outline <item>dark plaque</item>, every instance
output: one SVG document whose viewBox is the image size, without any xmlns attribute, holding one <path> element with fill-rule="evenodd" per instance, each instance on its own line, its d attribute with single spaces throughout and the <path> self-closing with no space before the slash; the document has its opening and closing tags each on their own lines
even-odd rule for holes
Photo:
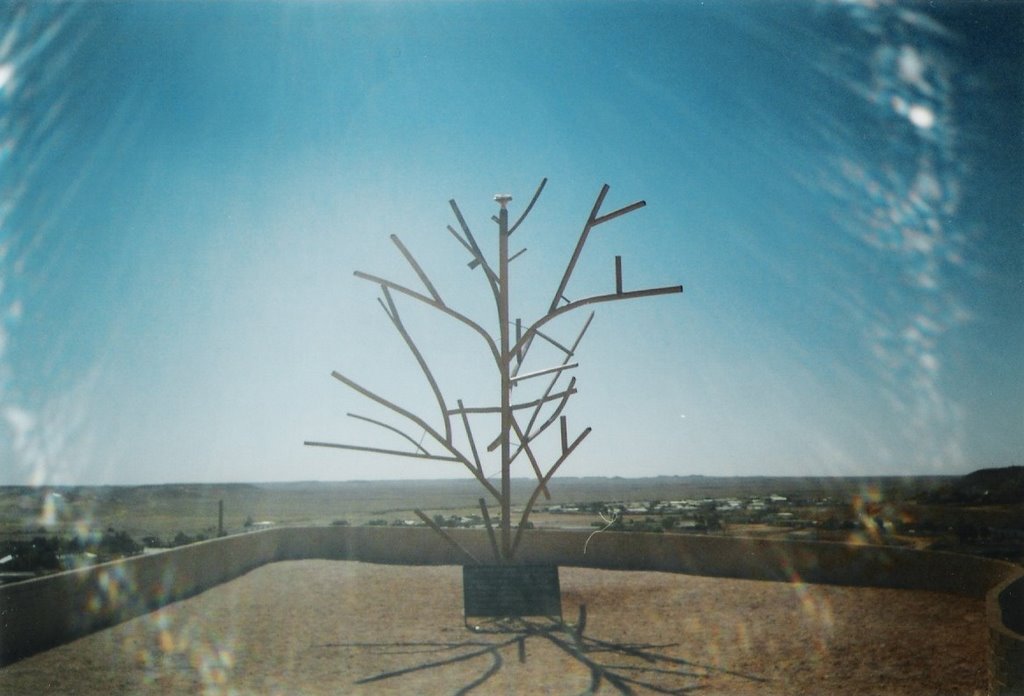
<svg viewBox="0 0 1024 696">
<path fill-rule="evenodd" d="M 537 565 L 477 565 L 463 567 L 464 612 L 466 617 L 517 617 L 538 616 L 561 617 L 561 603 L 558 570 L 557 566 Z"/>
</svg>

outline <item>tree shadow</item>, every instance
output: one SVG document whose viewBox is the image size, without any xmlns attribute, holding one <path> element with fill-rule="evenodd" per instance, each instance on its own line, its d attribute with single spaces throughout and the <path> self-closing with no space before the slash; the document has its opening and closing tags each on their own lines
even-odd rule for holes
<svg viewBox="0 0 1024 696">
<path fill-rule="evenodd" d="M 634 694 L 637 690 L 666 694 L 687 694 L 703 688 L 703 681 L 716 673 L 729 675 L 756 682 L 768 682 L 765 678 L 701 664 L 667 654 L 666 650 L 679 644 L 620 643 L 584 636 L 585 608 L 581 607 L 580 621 L 575 625 L 554 621 L 545 622 L 520 619 L 503 620 L 501 626 L 474 634 L 490 636 L 488 640 L 475 639 L 447 642 L 336 643 L 322 647 L 377 650 L 384 654 L 424 654 L 437 657 L 359 679 L 356 684 L 371 684 L 407 675 L 479 659 L 484 662 L 478 675 L 455 689 L 454 694 L 464 695 L 483 685 L 501 670 L 505 662 L 502 652 L 515 648 L 520 662 L 527 662 L 527 642 L 533 640 L 547 641 L 586 667 L 590 674 L 590 683 L 584 694 L 594 694 L 605 684 L 621 694 Z"/>
</svg>

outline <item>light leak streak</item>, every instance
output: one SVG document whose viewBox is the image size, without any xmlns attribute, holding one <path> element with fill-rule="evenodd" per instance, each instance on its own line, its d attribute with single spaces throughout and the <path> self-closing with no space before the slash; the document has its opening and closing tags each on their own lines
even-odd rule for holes
<svg viewBox="0 0 1024 696">
<path fill-rule="evenodd" d="M 943 337 L 970 316 L 952 290 L 956 277 L 963 273 L 966 237 L 957 227 L 960 169 L 954 103 L 956 72 L 945 48 L 952 35 L 928 17 L 885 4 L 846 3 L 836 10 L 850 12 L 861 30 L 863 43 L 874 48 L 864 52 L 867 81 L 852 74 L 836 74 L 835 79 L 866 100 L 876 133 L 872 142 L 885 142 L 885 146 L 865 147 L 854 140 L 832 142 L 833 170 L 822 174 L 822 187 L 836 199 L 836 221 L 865 252 L 873 288 L 851 281 L 854 292 L 863 296 L 850 300 L 862 327 L 862 339 L 893 410 L 903 422 L 901 436 L 907 445 L 899 455 L 911 460 L 889 464 L 928 470 L 952 470 L 962 465 L 960 411 L 955 401 L 941 386 Z"/>
</svg>

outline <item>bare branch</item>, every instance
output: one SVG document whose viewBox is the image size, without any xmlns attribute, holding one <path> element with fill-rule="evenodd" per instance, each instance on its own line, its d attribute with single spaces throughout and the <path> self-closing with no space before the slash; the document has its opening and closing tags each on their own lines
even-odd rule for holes
<svg viewBox="0 0 1024 696">
<path fill-rule="evenodd" d="M 524 509 L 512 547 L 511 555 L 514 555 L 521 539 L 523 530 L 538 496 L 560 466 L 572 453 L 577 447 L 590 433 L 593 428 L 587 427 L 569 446 L 552 466 L 542 480 L 534 490 Z"/>
<path fill-rule="evenodd" d="M 536 322 L 524 332 L 523 336 L 511 350 L 509 355 L 514 355 L 516 351 L 522 350 L 524 345 L 537 333 L 539 328 L 558 316 L 574 310 L 585 305 L 651 296 L 678 293 L 683 292 L 683 286 L 679 285 L 609 294 L 594 296 L 575 301 L 553 310 Z"/>
<path fill-rule="evenodd" d="M 545 176 L 540 183 L 539 186 L 530 202 L 518 219 L 508 230 L 508 235 L 511 235 L 521 224 L 530 212 L 538 199 L 547 182 L 547 178 Z"/>
<path fill-rule="evenodd" d="M 500 500 L 500 493 L 473 465 L 451 442 L 446 440 L 435 430 L 431 426 L 414 414 L 367 389 L 336 371 L 332 371 L 332 376 L 355 391 L 408 419 L 422 428 L 469 470 L 490 493 Z"/>
<path fill-rule="evenodd" d="M 438 404 L 444 422 L 445 440 L 451 443 L 451 426 L 443 396 L 425 360 L 412 339 L 401 320 L 398 311 L 391 294 L 386 286 L 380 286 L 390 309 L 389 315 L 394 325 L 410 349 L 426 378 Z"/>
<path fill-rule="evenodd" d="M 604 184 L 597 198 L 575 248 L 572 256 L 567 266 L 562 279 L 552 301 L 549 312 L 554 311 L 557 307 L 560 299 L 561 299 L 570 278 L 591 230 L 595 224 L 596 219 L 602 203 L 609 189 L 608 185 Z"/>
<path fill-rule="evenodd" d="M 567 359 L 572 356 L 572 351 L 550 336 L 538 330 L 521 348 L 521 353 L 517 354 L 517 364 L 513 371 L 513 377 L 517 374 L 523 362 L 525 361 L 533 342 L 533 337 L 540 337 L 565 354 Z M 521 327 L 517 327 L 517 347 L 522 338 L 522 332 Z"/>
<path fill-rule="evenodd" d="M 609 221 L 615 218 L 646 206 L 646 201 L 639 201 L 597 218 L 593 221 L 593 227 Z"/>
<path fill-rule="evenodd" d="M 443 306 L 443 301 L 428 277 L 412 255 L 396 235 L 392 233 L 391 238 L 423 283 L 434 300 L 439 304 Z"/>
<path fill-rule="evenodd" d="M 466 407 L 455 409 L 449 409 L 447 414 L 452 415 L 462 413 L 473 413 L 477 414 L 496 413 L 500 413 L 500 407 Z M 519 410 L 533 407 L 545 401 L 555 400 L 564 396 L 565 392 L 552 395 L 544 399 L 540 399 L 511 405 L 511 410 Z M 575 388 L 567 393 L 576 393 Z"/>
<path fill-rule="evenodd" d="M 458 233 L 451 225 L 447 225 L 448 230 L 462 245 L 471 255 L 475 257 L 476 255 L 472 247 L 466 240 L 461 237 Z"/>
<path fill-rule="evenodd" d="M 497 294 L 497 275 L 493 270 L 488 263 L 470 230 L 455 200 L 451 199 L 449 202 L 452 209 L 468 242 L 468 246 L 471 252 L 474 257 L 474 261 L 469 264 L 469 268 L 475 268 L 477 264 L 482 266 L 495 294 Z"/>
<path fill-rule="evenodd" d="M 441 536 L 452 546 L 464 554 L 476 564 L 480 563 L 479 559 L 454 539 L 422 511 L 414 508 L 413 512 L 430 528 Z"/>
<path fill-rule="evenodd" d="M 482 517 L 485 523 L 493 553 L 496 558 L 500 558 L 500 554 L 495 533 L 486 503 L 485 498 L 479 498 L 479 504 Z"/>
<path fill-rule="evenodd" d="M 597 215 L 609 188 L 606 183 L 601 190 L 571 258 L 567 266 L 561 282 L 552 302 L 549 311 L 554 311 L 564 296 L 563 294 L 591 230 L 599 225 L 638 209 L 646 205 L 645 201 L 639 201 L 602 216 Z"/>
<path fill-rule="evenodd" d="M 543 481 L 543 475 L 527 439 L 523 433 L 514 416 L 511 420 L 511 424 L 516 434 L 520 441 L 519 451 L 525 451 L 537 478 L 539 485 L 543 487 L 543 491 L 545 498 L 550 500 L 551 496 L 546 486 Z"/>
<path fill-rule="evenodd" d="M 460 398 L 457 403 L 461 412 L 462 419 L 464 426 L 470 445 L 476 467 L 482 474 L 482 465 L 478 453 L 473 435 L 470 426 L 467 414 L 466 414 L 462 400 Z"/>
<path fill-rule="evenodd" d="M 541 376 L 555 372 L 560 372 L 569 369 L 573 369 L 578 367 L 578 363 L 572 363 L 540 370 L 512 377 L 511 380 L 513 383 L 539 376 Z"/>
<path fill-rule="evenodd" d="M 461 461 L 459 458 L 436 455 L 427 455 L 411 452 L 379 448 L 334 443 L 330 443 L 311 441 L 306 441 L 302 444 L 306 446 L 311 446 L 333 448 L 367 452 L 430 460 L 443 461 Z"/>
<path fill-rule="evenodd" d="M 547 340 L 565 353 L 564 365 L 573 357 L 596 313 L 592 310 L 571 347 L 567 348 L 538 330 L 535 335 Z M 538 405 L 531 417 L 526 429 L 527 436 L 532 432 L 532 427 L 540 413 L 542 407 Z M 542 398 L 547 397 L 557 382 L 561 374 L 556 374 L 543 393 Z M 524 356 L 529 350 L 534 337 L 530 337 L 522 349 Z M 551 424 L 550 419 L 537 431 L 536 435 L 540 434 Z M 564 400 L 551 418 L 555 418 L 565 405 Z M 522 338 L 521 327 L 517 334 L 517 346 Z M 516 365 L 516 371 L 520 367 L 521 363 Z M 513 457 L 518 456 L 518 451 Z"/>
<path fill-rule="evenodd" d="M 399 429 L 386 423 L 360 415 L 349 413 L 346 416 L 374 424 L 396 433 L 406 439 L 424 454 L 429 456 L 430 453 L 418 442 L 413 438 Z"/>
<path fill-rule="evenodd" d="M 471 328 L 483 337 L 495 360 L 496 364 L 500 365 L 500 353 L 492 337 L 478 324 L 462 314 L 422 294 L 386 279 L 359 271 L 355 271 L 354 276 L 384 286 L 418 300 L 445 313 Z"/>
<path fill-rule="evenodd" d="M 539 427 L 535 433 L 530 431 L 528 426 L 527 433 L 530 440 L 538 436 L 546 430 L 559 416 L 567 405 L 570 394 L 567 391 L 565 396 L 547 420 Z M 570 383 L 570 389 L 575 383 L 575 377 Z M 530 426 L 535 422 L 531 419 Z M 538 409 L 535 413 L 540 413 Z"/>
<path fill-rule="evenodd" d="M 555 375 L 545 392 L 535 403 L 535 409 L 526 430 L 527 440 L 532 441 L 543 432 L 565 407 L 570 396 L 576 393 L 576 377 L 571 378 L 568 388 L 562 392 L 549 397 L 550 392 L 560 375 Z M 536 432 L 531 435 L 531 429 L 544 403 L 560 398 L 562 400 L 552 415 Z M 488 445 L 488 451 L 493 451 L 500 443 L 500 436 Z M 519 451 L 512 455 L 513 460 L 518 456 Z"/>
<path fill-rule="evenodd" d="M 594 311 L 591 312 L 574 342 L 571 347 L 565 360 L 567 360 L 574 354 L 593 319 L 595 315 Z"/>
</svg>

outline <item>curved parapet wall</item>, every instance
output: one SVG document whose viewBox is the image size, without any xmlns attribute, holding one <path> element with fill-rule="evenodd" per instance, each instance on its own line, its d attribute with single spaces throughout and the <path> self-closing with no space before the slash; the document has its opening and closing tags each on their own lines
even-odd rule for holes
<svg viewBox="0 0 1024 696">
<path fill-rule="evenodd" d="M 989 653 L 988 658 L 989 694 L 1024 694 L 1024 569 L 1017 567 L 1017 573 L 990 589 L 986 600 L 987 622 L 989 633 Z"/>
<path fill-rule="evenodd" d="M 270 534 L 254 533 L 193 544 L 162 552 L 51 575 L 15 584 L 0 586 L 0 664 L 5 664 L 148 612 L 156 608 L 193 595 L 241 575 L 254 568 L 276 560 L 279 540 Z"/>
<path fill-rule="evenodd" d="M 1024 596 L 1024 570 L 1013 564 L 961 555 L 886 547 L 668 534 L 599 534 L 586 543 L 589 532 L 537 531 L 525 532 L 516 562 L 626 570 L 644 570 L 770 581 L 819 583 L 935 591 L 986 599 L 991 647 L 989 664 L 991 693 L 1024 693 L 1024 640 L 1019 623 Z M 10 662 L 191 596 L 269 562 L 315 558 L 409 565 L 459 565 L 473 562 L 468 556 L 425 528 L 321 527 L 276 529 L 208 541 L 157 553 L 0 587 L 0 665 Z M 475 557 L 486 561 L 492 554 L 485 532 L 451 529 L 452 536 Z"/>
</svg>

